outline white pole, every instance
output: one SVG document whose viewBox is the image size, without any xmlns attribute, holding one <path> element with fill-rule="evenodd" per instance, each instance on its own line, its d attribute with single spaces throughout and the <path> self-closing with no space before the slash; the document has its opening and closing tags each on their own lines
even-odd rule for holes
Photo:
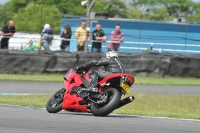
<svg viewBox="0 0 200 133">
<path fill-rule="evenodd" d="M 87 25 L 86 30 L 87 31 L 86 35 L 86 39 L 84 49 L 85 52 L 88 52 L 88 38 L 90 31 L 90 12 L 95 2 L 95 0 L 93 0 L 91 4 L 90 4 L 89 0 L 88 0 L 87 5 L 87 14 L 86 12 L 87 18 L 87 23 L 86 21 Z"/>
</svg>

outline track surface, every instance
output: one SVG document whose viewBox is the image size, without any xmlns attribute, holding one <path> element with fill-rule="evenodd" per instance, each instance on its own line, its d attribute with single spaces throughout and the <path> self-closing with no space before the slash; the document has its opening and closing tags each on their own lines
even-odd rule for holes
<svg viewBox="0 0 200 133">
<path fill-rule="evenodd" d="M 172 120 L 168 119 L 163 119 L 143 117 L 131 116 L 123 116 L 111 115 L 107 117 L 95 117 L 90 114 L 73 113 L 63 112 L 56 114 L 50 114 L 45 111 L 47 110 L 37 109 L 33 109 L 14 107 L 4 106 L 0 106 L 0 133 L 65 133 L 63 132 L 70 133 L 128 133 L 185 133 L 199 133 L 200 129 L 200 121 L 179 120 L 177 119 Z"/>
<path fill-rule="evenodd" d="M 59 83 L 39 82 L 25 82 L 7 81 L 0 81 L 0 93 L 53 93 L 63 87 L 63 83 Z M 195 95 L 199 95 L 200 93 L 200 86 L 165 86 L 147 85 L 136 85 L 132 86 L 134 87 L 133 91 L 135 92 L 146 93 L 154 93 L 171 94 L 178 94 Z"/>
<path fill-rule="evenodd" d="M 90 114 L 76 113 L 72 113 L 63 111 L 57 114 L 51 114 L 47 113 L 45 109 L 34 109 L 22 107 L 16 107 L 12 106 L 0 105 L 0 133 L 65 133 L 63 132 L 70 133 L 105 133 L 103 132 L 114 133 L 132 132 L 139 133 L 199 133 L 200 129 L 200 121 L 160 118 L 140 117 L 136 116 L 114 115 L 110 115 L 107 117 L 95 117 Z M 59 89 L 64 85 L 61 83 L 51 83 L 29 82 L 24 82 L 0 81 L 0 93 L 53 93 Z M 166 86 L 135 85 L 134 88 L 134 92 L 149 93 L 153 93 L 176 94 L 188 94 L 192 95 L 196 94 L 200 94 L 200 87 Z"/>
</svg>

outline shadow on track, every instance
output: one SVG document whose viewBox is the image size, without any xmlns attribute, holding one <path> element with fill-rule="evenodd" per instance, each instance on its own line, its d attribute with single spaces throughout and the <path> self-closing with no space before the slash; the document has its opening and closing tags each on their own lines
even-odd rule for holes
<svg viewBox="0 0 200 133">
<path fill-rule="evenodd" d="M 63 114 L 68 115 L 76 115 L 79 116 L 77 115 L 82 116 L 97 117 L 101 117 L 99 116 L 95 116 L 91 114 L 93 113 L 89 113 L 75 112 L 63 111 L 56 114 L 65 115 Z M 109 118 L 107 117 L 112 118 L 143 118 L 139 116 L 130 115 L 122 114 L 108 114 L 110 115 L 106 116 L 105 117 Z"/>
</svg>

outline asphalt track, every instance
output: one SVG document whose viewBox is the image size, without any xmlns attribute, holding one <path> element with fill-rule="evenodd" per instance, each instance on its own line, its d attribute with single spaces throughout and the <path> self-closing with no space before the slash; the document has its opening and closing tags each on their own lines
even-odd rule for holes
<svg viewBox="0 0 200 133">
<path fill-rule="evenodd" d="M 63 87 L 63 83 L 57 83 L 39 82 L 25 82 L 7 81 L 0 81 L 0 93 L 33 93 L 37 94 L 46 93 L 53 93 L 62 88 Z M 133 90 L 134 92 L 145 93 L 152 93 L 171 94 L 175 94 L 192 95 L 200 95 L 200 87 L 198 86 L 168 86 L 150 85 L 133 85 Z"/>
<path fill-rule="evenodd" d="M 162 118 L 144 117 L 136 116 L 120 115 L 116 115 L 112 114 L 107 117 L 95 117 L 88 113 L 72 113 L 63 111 L 59 113 L 55 114 L 50 114 L 44 109 L 38 109 L 23 107 L 0 105 L 0 133 L 65 133 L 63 132 L 70 133 L 126 133 L 178 133 L 199 133 L 200 129 L 200 120 L 188 120 L 174 119 Z M 53 93 L 59 89 L 64 85 L 61 83 L 48 83 L 28 82 L 24 82 L 0 81 L 0 93 L 35 93 L 39 94 L 44 93 Z M 134 85 L 134 92 L 147 93 L 152 93 L 175 94 L 180 94 L 191 95 L 200 94 L 200 88 L 193 86 L 188 87 L 180 86 L 160 86 L 138 85 Z"/>
<path fill-rule="evenodd" d="M 4 106 L 0 106 L 0 133 L 199 133 L 200 129 L 200 121 L 185 120 L 175 119 L 155 118 L 134 116 L 126 116 L 110 115 L 107 117 L 95 117 L 90 114 L 76 113 L 63 112 L 55 114 L 51 114 L 47 113 L 45 109 L 33 109 L 17 107 Z"/>
</svg>

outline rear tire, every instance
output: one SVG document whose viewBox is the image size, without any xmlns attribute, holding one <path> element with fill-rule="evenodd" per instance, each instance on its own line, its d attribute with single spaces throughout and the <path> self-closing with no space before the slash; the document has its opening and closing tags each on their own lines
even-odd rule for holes
<svg viewBox="0 0 200 133">
<path fill-rule="evenodd" d="M 62 110 L 63 96 L 64 98 L 65 89 L 62 89 L 56 92 L 56 93 L 51 96 L 51 97 L 48 101 L 46 105 L 46 110 L 50 113 L 56 113 Z"/>
<path fill-rule="evenodd" d="M 108 103 L 105 106 L 101 107 L 100 106 L 102 105 L 97 104 L 93 102 L 92 104 L 91 102 L 91 106 L 90 109 L 93 115 L 96 116 L 107 116 L 109 114 L 118 107 L 119 104 L 121 99 L 121 95 L 119 91 L 117 89 L 113 88 L 109 88 L 109 89 L 104 90 L 106 91 L 101 92 L 109 95 L 108 99 Z"/>
</svg>

